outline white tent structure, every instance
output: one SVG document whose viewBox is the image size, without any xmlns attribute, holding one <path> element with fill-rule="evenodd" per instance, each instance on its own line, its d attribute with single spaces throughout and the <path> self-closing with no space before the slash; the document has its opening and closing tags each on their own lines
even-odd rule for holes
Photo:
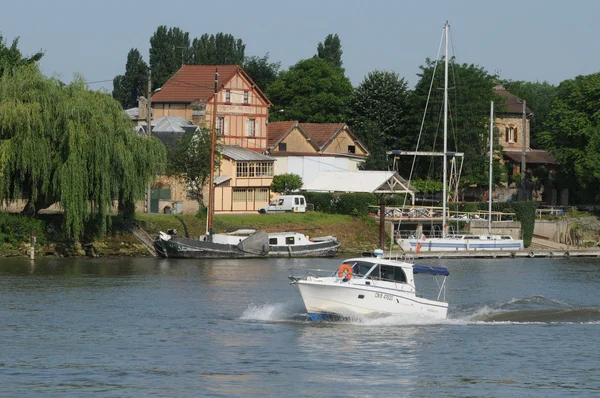
<svg viewBox="0 0 600 398">
<path fill-rule="evenodd" d="M 403 178 L 397 172 L 391 171 L 323 171 L 316 174 L 314 178 L 305 184 L 302 189 L 311 192 L 358 192 L 378 194 L 407 194 L 411 195 L 411 202 L 414 206 L 415 196 L 415 189 Z"/>
<path fill-rule="evenodd" d="M 354 192 L 370 193 L 378 195 L 381 198 L 385 194 L 410 194 L 412 206 L 415 201 L 415 189 L 403 178 L 396 171 L 323 171 L 316 174 L 314 178 L 303 185 L 303 190 L 311 192 L 341 192 L 345 193 Z M 385 207 L 380 201 L 380 217 L 379 221 L 380 245 L 381 250 L 385 247 Z"/>
</svg>

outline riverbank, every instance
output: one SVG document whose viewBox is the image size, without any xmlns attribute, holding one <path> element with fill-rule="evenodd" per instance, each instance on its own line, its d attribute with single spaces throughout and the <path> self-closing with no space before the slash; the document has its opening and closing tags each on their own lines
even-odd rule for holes
<svg viewBox="0 0 600 398">
<path fill-rule="evenodd" d="M 71 243 L 60 238 L 61 215 L 41 216 L 43 224 L 44 235 L 38 237 L 35 247 L 35 257 L 145 257 L 152 256 L 148 249 L 131 231 L 134 226 L 150 239 L 158 235 L 159 231 L 166 231 L 170 229 L 177 229 L 179 235 L 197 238 L 206 231 L 206 218 L 189 215 L 137 214 L 134 220 L 125 221 L 114 216 L 109 233 L 101 238 L 93 238 L 91 232 L 79 243 Z M 339 253 L 354 253 L 374 250 L 378 245 L 378 223 L 371 218 L 310 212 L 303 214 L 263 214 L 215 215 L 214 226 L 215 232 L 224 232 L 241 227 L 276 232 L 291 230 L 301 232 L 311 237 L 334 235 L 339 239 L 342 245 Z M 5 242 L 0 245 L 0 257 L 29 257 L 30 242 Z"/>
</svg>

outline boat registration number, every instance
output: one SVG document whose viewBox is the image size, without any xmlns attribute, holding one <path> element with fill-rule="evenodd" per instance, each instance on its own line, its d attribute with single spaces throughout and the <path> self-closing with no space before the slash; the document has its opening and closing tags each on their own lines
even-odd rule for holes
<svg viewBox="0 0 600 398">
<path fill-rule="evenodd" d="M 389 294 L 377 293 L 375 293 L 375 298 L 379 298 L 392 301 L 393 300 L 393 296 Z"/>
</svg>

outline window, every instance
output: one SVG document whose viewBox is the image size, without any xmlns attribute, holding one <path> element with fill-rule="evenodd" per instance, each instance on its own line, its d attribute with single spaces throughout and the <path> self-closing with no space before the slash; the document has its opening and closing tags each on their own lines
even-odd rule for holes
<svg viewBox="0 0 600 398">
<path fill-rule="evenodd" d="M 352 154 L 356 153 L 356 149 L 354 145 L 348 145 L 348 153 L 352 153 Z"/>
<path fill-rule="evenodd" d="M 246 189 L 242 188 L 233 188 L 233 202 L 246 202 Z"/>
<path fill-rule="evenodd" d="M 248 166 L 248 171 L 249 169 L 248 176 L 250 177 L 254 177 L 258 175 L 255 173 L 256 165 L 260 170 L 260 165 L 257 165 L 254 163 L 249 163 Z"/>
<path fill-rule="evenodd" d="M 278 146 L 278 151 L 285 152 L 287 151 L 287 144 L 285 143 L 280 143 Z"/>
<path fill-rule="evenodd" d="M 249 93 L 248 91 L 244 91 L 244 104 L 249 104 Z"/>
<path fill-rule="evenodd" d="M 286 245 L 294 245 L 295 239 L 293 236 L 291 237 L 286 237 L 285 240 Z"/>
<path fill-rule="evenodd" d="M 248 189 L 247 192 L 247 201 L 249 202 L 253 202 L 254 200 L 254 189 Z"/>
<path fill-rule="evenodd" d="M 275 237 L 273 238 L 269 238 L 269 244 L 272 245 L 277 245 L 277 238 Z"/>
<path fill-rule="evenodd" d="M 295 205 L 299 205 L 300 203 L 300 198 L 298 197 L 293 198 L 295 199 Z"/>
<path fill-rule="evenodd" d="M 247 177 L 248 175 L 248 163 L 246 162 L 238 162 L 236 166 L 236 176 L 239 177 Z"/>
<path fill-rule="evenodd" d="M 255 119 L 248 119 L 247 122 L 247 128 L 246 135 L 251 137 L 255 136 Z"/>
<path fill-rule="evenodd" d="M 515 127 L 506 127 L 506 132 L 505 139 L 507 143 L 517 143 L 518 129 Z"/>
<path fill-rule="evenodd" d="M 223 135 L 224 133 L 224 117 L 218 117 L 216 123 L 216 134 L 219 135 Z"/>
<path fill-rule="evenodd" d="M 231 101 L 231 90 L 226 90 L 225 93 L 225 101 L 226 103 L 230 103 Z"/>
<path fill-rule="evenodd" d="M 256 190 L 256 194 L 255 199 L 257 202 L 267 202 L 268 200 L 269 195 L 268 194 L 269 190 L 265 188 L 260 188 Z"/>
</svg>

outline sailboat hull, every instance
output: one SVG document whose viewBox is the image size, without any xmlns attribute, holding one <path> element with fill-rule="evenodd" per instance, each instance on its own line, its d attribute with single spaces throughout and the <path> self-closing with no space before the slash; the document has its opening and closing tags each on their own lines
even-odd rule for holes
<svg viewBox="0 0 600 398">
<path fill-rule="evenodd" d="M 478 251 L 514 251 L 523 249 L 523 241 L 511 239 L 496 239 L 483 237 L 477 239 L 455 238 L 442 238 L 412 239 L 398 239 L 397 244 L 406 252 L 437 252 Z"/>
</svg>

